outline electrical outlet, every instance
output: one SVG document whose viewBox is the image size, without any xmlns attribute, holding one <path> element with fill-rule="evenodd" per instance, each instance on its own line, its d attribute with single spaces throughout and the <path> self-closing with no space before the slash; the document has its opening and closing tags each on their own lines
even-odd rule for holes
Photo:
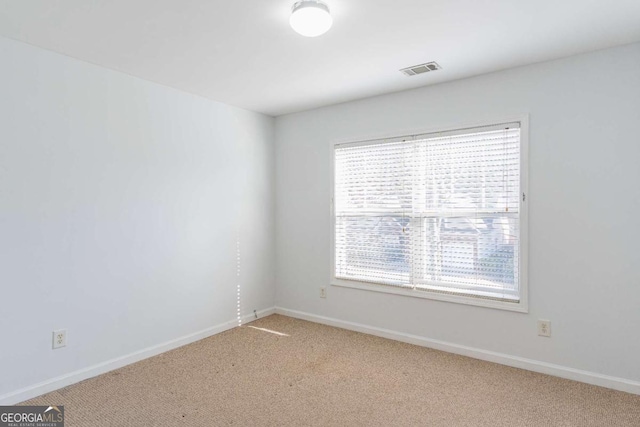
<svg viewBox="0 0 640 427">
<path fill-rule="evenodd" d="M 53 344 L 52 348 L 55 349 L 62 348 L 60 347 L 65 347 L 67 342 L 67 335 L 66 337 L 67 332 L 66 329 L 63 329 L 59 330 L 53 331 Z"/>
<path fill-rule="evenodd" d="M 320 287 L 320 297 L 322 298 L 326 298 L 326 288 L 324 287 Z"/>
<path fill-rule="evenodd" d="M 547 320 L 538 320 L 538 335 L 541 336 L 546 337 L 550 337 L 551 335 L 551 321 Z"/>
</svg>

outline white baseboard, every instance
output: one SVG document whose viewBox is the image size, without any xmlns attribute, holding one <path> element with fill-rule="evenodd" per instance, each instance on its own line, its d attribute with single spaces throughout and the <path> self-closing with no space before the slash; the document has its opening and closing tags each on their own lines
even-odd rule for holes
<svg viewBox="0 0 640 427">
<path fill-rule="evenodd" d="M 258 316 L 263 317 L 276 313 L 291 317 L 328 325 L 430 348 L 523 369 L 640 395 L 640 382 L 600 374 L 548 363 L 436 340 L 317 315 L 279 307 L 257 311 Z M 32 385 L 0 396 L 0 405 L 12 405 L 122 367 L 231 329 L 237 325 L 237 320 L 232 320 L 222 324 L 117 358 Z M 256 320 L 253 314 L 243 316 L 243 324 Z"/>
<path fill-rule="evenodd" d="M 351 322 L 336 319 L 279 307 L 276 307 L 276 313 L 291 317 L 372 335 L 430 348 L 482 360 L 572 380 L 635 394 L 640 395 L 640 382 L 600 374 L 525 358 L 480 349 L 417 336 Z"/>
<path fill-rule="evenodd" d="M 238 320 L 234 319 L 224 323 L 154 346 L 120 357 L 113 359 L 79 370 L 38 383 L 0 396 L 0 405 L 12 405 L 96 376 L 148 358 L 220 333 L 238 326 Z M 258 317 L 264 317 L 275 313 L 275 307 L 257 311 Z M 254 313 L 243 316 L 242 323 L 249 323 L 255 319 Z"/>
</svg>

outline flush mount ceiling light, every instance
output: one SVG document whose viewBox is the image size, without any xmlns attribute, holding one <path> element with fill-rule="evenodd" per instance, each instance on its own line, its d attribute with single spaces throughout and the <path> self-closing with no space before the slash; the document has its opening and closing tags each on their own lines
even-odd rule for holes
<svg viewBox="0 0 640 427">
<path fill-rule="evenodd" d="M 307 37 L 315 37 L 323 34 L 331 28 L 333 22 L 329 8 L 326 4 L 318 0 L 302 0 L 295 2 L 292 8 L 292 13 L 290 19 L 290 26 L 298 33 Z"/>
</svg>

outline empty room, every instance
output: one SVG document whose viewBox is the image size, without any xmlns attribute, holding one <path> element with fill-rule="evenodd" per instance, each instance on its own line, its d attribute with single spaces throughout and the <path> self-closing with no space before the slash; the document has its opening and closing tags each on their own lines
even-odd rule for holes
<svg viewBox="0 0 640 427">
<path fill-rule="evenodd" d="M 0 427 L 193 426 L 640 426 L 640 224 L 635 216 L 640 210 L 640 1 L 636 0 L 233 0 L 0 0 L 0 330 Z"/>
</svg>

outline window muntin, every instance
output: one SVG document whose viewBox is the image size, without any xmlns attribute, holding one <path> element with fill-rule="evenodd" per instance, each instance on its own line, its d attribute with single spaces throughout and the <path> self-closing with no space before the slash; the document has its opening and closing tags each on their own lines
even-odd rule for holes
<svg viewBox="0 0 640 427">
<path fill-rule="evenodd" d="M 519 122 L 502 125 L 469 129 L 441 134 L 429 134 L 387 141 L 335 145 L 334 151 L 334 243 L 335 278 L 381 284 L 417 290 L 518 302 L 520 298 L 521 217 L 520 213 L 521 143 Z"/>
</svg>

